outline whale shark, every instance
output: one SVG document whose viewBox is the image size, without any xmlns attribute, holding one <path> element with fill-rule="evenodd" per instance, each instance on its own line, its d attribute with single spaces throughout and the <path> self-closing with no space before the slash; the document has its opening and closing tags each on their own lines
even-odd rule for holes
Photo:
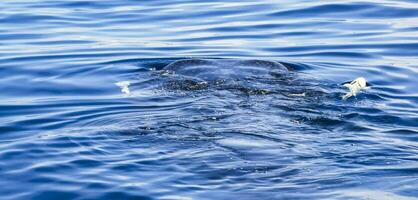
<svg viewBox="0 0 418 200">
<path fill-rule="evenodd" d="M 332 97 L 338 95 L 339 91 L 329 83 L 311 79 L 294 72 L 293 68 L 276 61 L 253 59 L 221 59 L 213 58 L 209 59 L 193 58 L 176 60 L 172 61 L 150 71 L 155 75 L 144 79 L 142 88 L 170 91 L 203 91 L 203 90 L 237 92 L 249 95 L 280 94 L 290 98 L 304 98 L 314 100 L 321 96 L 327 96 Z M 343 86 L 350 91 L 341 97 L 345 100 L 351 97 L 355 97 L 359 91 L 369 88 L 365 78 L 360 77 L 350 82 L 346 82 Z M 116 83 L 124 94 L 130 94 L 129 87 L 132 83 L 123 81 Z M 133 83 L 134 88 L 140 85 L 138 83 Z"/>
<path fill-rule="evenodd" d="M 166 84 L 166 88 L 172 89 L 189 90 L 215 89 L 222 90 L 239 91 L 248 94 L 271 94 L 275 89 L 272 82 L 276 81 L 281 77 L 285 76 L 289 73 L 289 69 L 281 63 L 274 61 L 251 59 L 246 60 L 234 59 L 184 59 L 182 60 L 175 61 L 163 67 L 163 74 L 170 75 L 173 79 Z"/>
<path fill-rule="evenodd" d="M 289 71 L 283 64 L 273 61 L 251 59 L 253 60 L 224 59 L 182 59 L 169 64 L 162 69 L 178 74 L 209 82 L 211 81 L 228 80 L 238 80 L 245 79 L 253 77 L 263 78 L 268 78 L 280 74 L 285 74 Z"/>
<path fill-rule="evenodd" d="M 181 76 L 184 79 L 170 82 L 172 88 L 187 90 L 193 90 L 206 89 L 212 85 L 222 85 L 221 89 L 231 89 L 231 83 L 235 83 L 233 88 L 251 93 L 260 94 L 266 94 L 272 92 L 269 90 L 257 89 L 257 85 L 265 80 L 275 80 L 282 79 L 279 85 L 292 85 L 296 87 L 299 86 L 291 81 L 292 76 L 285 76 L 289 74 L 289 69 L 281 63 L 274 61 L 254 59 L 245 60 L 233 59 L 184 59 L 182 60 L 174 61 L 163 68 L 164 71 L 170 74 Z M 342 100 L 346 100 L 351 97 L 355 97 L 361 90 L 369 89 L 369 85 L 364 77 L 358 77 L 352 81 L 346 82 L 343 86 L 350 90 L 346 94 L 342 96 Z M 288 96 L 297 97 L 305 97 L 307 93 L 303 91 L 299 93 L 289 93 Z"/>
</svg>

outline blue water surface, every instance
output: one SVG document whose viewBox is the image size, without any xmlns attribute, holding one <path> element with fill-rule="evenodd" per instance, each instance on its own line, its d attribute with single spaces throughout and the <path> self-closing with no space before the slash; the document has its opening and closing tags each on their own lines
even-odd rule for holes
<svg viewBox="0 0 418 200">
<path fill-rule="evenodd" d="M 418 199 L 418 2 L 414 0 L 326 1 L 285 0 L 233 1 L 150 0 L 146 1 L 124 0 L 117 1 L 103 0 L 2 0 L 0 8 L 0 200 L 29 199 L 256 199 Z M 280 62 L 291 70 L 288 74 L 271 79 L 256 77 L 202 87 L 184 77 L 166 73 L 162 68 L 175 61 L 189 58 L 224 59 L 259 59 Z M 340 84 L 364 76 L 372 87 L 345 101 L 340 98 L 347 90 Z M 129 81 L 130 94 L 123 93 L 117 83 Z"/>
</svg>

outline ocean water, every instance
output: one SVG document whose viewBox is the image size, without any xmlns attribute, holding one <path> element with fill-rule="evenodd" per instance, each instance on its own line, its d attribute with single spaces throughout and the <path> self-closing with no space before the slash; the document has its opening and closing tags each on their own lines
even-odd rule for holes
<svg viewBox="0 0 418 200">
<path fill-rule="evenodd" d="M 283 0 L 229 1 L 151 0 L 147 1 L 9 0 L 0 3 L 0 200 L 55 199 L 280 199 L 418 199 L 418 2 L 414 0 L 328 1 Z M 290 69 L 288 73 L 262 76 L 231 69 L 240 78 L 208 82 L 166 71 L 163 67 L 182 59 L 233 60 L 238 61 L 252 59 L 278 62 Z M 372 87 L 345 101 L 340 98 L 348 91 L 341 84 L 361 76 L 365 77 Z"/>
</svg>

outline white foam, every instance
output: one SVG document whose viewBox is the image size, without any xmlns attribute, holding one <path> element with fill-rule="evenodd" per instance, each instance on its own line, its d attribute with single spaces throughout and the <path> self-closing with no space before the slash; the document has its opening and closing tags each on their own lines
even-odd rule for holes
<svg viewBox="0 0 418 200">
<path fill-rule="evenodd" d="M 121 92 L 125 94 L 130 94 L 130 92 L 129 88 L 130 82 L 128 81 L 119 81 L 121 82 L 116 82 L 115 85 L 119 86 L 121 88 Z"/>
<path fill-rule="evenodd" d="M 343 98 L 341 99 L 345 100 L 353 96 L 356 96 L 359 91 L 361 90 L 368 89 L 367 84 L 367 82 L 365 78 L 363 77 L 359 77 L 349 83 L 342 85 L 349 89 L 349 92 L 341 97 Z"/>
</svg>

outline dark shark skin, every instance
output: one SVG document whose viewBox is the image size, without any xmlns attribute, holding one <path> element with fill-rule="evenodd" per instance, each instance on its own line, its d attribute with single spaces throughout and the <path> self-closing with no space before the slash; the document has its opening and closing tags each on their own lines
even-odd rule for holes
<svg viewBox="0 0 418 200">
<path fill-rule="evenodd" d="M 288 70 L 285 66 L 279 63 L 274 61 L 258 60 L 248 60 L 226 59 L 186 59 L 182 60 L 179 60 L 167 65 L 163 70 L 171 71 L 179 75 L 191 77 L 204 81 L 210 82 L 224 80 L 241 80 L 253 77 L 266 78 L 270 78 L 274 75 L 281 74 L 287 74 Z"/>
</svg>

